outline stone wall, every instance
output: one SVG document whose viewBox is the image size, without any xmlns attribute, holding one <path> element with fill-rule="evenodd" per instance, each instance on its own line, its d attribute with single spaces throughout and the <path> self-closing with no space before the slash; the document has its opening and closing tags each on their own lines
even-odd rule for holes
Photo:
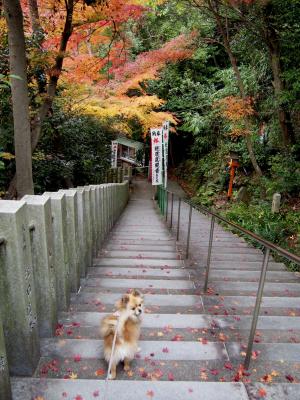
<svg viewBox="0 0 300 400">
<path fill-rule="evenodd" d="M 87 186 L 56 192 L 47 192 L 40 196 L 28 195 L 17 201 L 0 201 L 0 350 L 0 398 L 10 399 L 8 369 L 11 375 L 31 376 L 36 368 L 40 355 L 40 338 L 54 335 L 58 312 L 68 310 L 71 292 L 79 291 L 80 279 L 85 277 L 87 272 L 107 235 L 127 204 L 129 194 L 128 181 L 121 183 L 111 183 Z M 118 171 L 119 182 L 123 177 Z"/>
</svg>

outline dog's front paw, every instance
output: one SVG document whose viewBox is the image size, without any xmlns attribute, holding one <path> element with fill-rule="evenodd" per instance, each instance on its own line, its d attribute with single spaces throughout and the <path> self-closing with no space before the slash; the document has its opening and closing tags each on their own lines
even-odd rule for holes
<svg viewBox="0 0 300 400">
<path fill-rule="evenodd" d="M 110 373 L 108 378 L 109 380 L 113 380 L 116 379 L 116 374 Z"/>
</svg>

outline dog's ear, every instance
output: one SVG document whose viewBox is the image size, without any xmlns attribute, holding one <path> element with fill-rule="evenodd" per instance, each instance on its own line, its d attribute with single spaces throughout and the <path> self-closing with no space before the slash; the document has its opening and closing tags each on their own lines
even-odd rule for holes
<svg viewBox="0 0 300 400">
<path fill-rule="evenodd" d="M 133 289 L 131 293 L 134 297 L 142 297 L 141 293 L 136 289 Z"/>
<path fill-rule="evenodd" d="M 130 295 L 127 294 L 123 295 L 121 301 L 122 305 L 126 306 L 129 301 L 129 296 Z"/>
</svg>

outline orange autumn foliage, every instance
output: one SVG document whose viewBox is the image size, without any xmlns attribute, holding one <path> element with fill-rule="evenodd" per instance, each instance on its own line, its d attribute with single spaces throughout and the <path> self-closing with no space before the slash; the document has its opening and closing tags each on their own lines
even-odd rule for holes
<svg viewBox="0 0 300 400">
<path fill-rule="evenodd" d="M 244 123 L 246 119 L 254 115 L 255 113 L 253 106 L 253 100 L 250 96 L 245 99 L 235 96 L 228 96 L 216 102 L 214 106 L 219 109 L 220 114 L 230 123 L 231 129 L 230 134 L 235 137 L 240 136 L 244 136 L 251 133 L 246 128 Z"/>
</svg>

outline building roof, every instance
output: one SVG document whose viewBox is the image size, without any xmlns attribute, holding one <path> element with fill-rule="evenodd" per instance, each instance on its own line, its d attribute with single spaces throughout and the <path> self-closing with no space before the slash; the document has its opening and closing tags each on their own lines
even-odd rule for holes
<svg viewBox="0 0 300 400">
<path fill-rule="evenodd" d="M 114 141 L 116 141 L 120 144 L 124 145 L 128 147 L 135 148 L 137 150 L 142 149 L 144 148 L 144 144 L 141 142 L 136 141 L 123 137 L 119 137 Z"/>
</svg>

